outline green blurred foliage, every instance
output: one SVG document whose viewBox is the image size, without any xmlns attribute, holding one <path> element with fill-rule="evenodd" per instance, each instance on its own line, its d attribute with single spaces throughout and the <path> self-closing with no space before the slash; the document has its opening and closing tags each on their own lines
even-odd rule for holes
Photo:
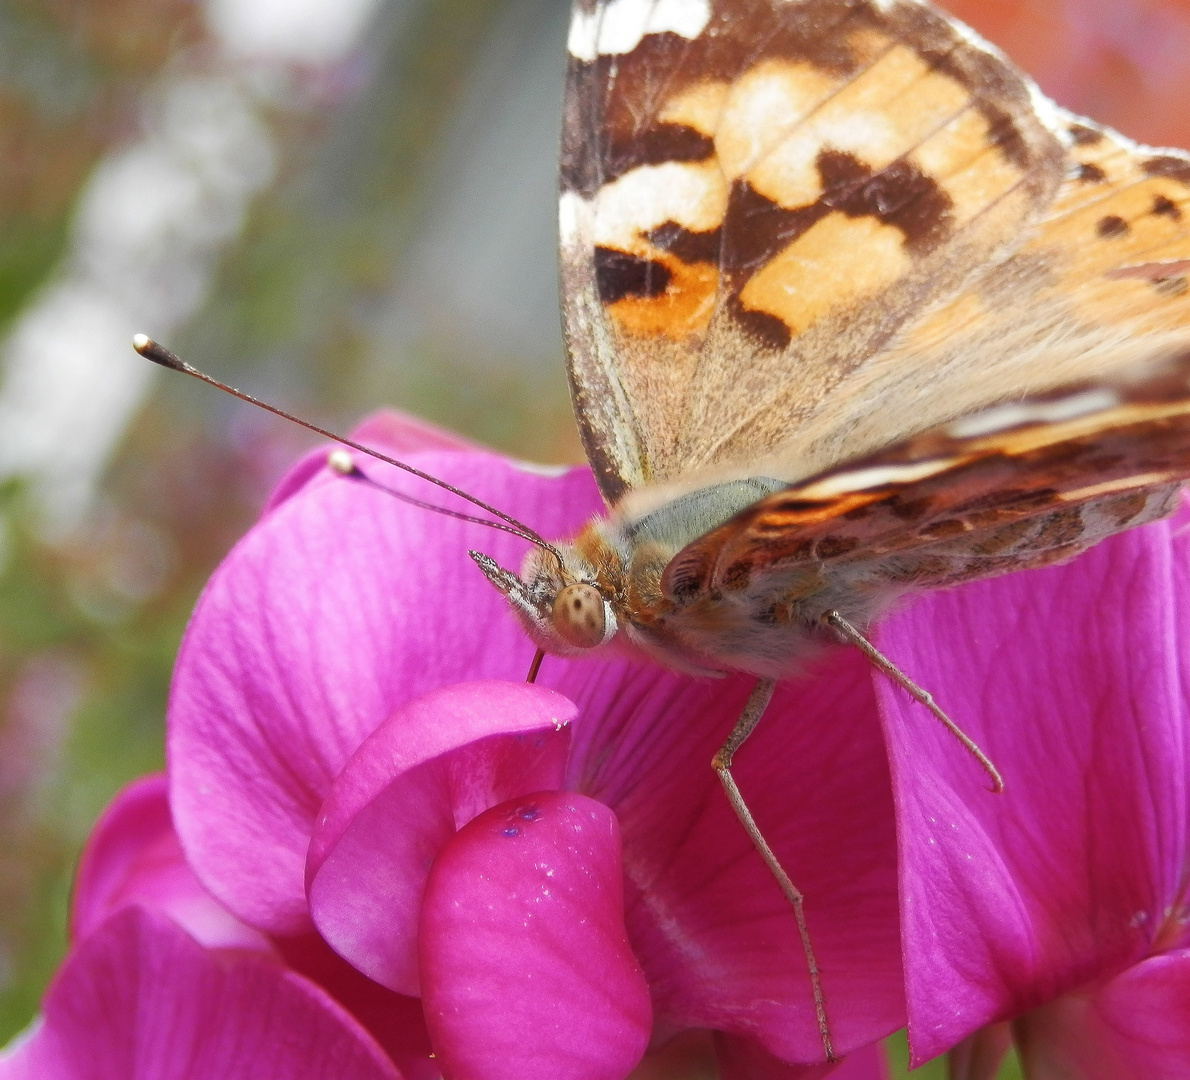
<svg viewBox="0 0 1190 1080">
<path fill-rule="evenodd" d="M 80 543 L 63 546 L 47 543 L 38 531 L 36 514 L 22 485 L 11 481 L 0 491 L 0 816 L 0 1044 L 28 1022 L 64 948 L 67 901 L 76 854 L 97 813 L 125 780 L 161 766 L 162 708 L 177 640 L 197 586 L 194 578 L 159 604 L 136 610 L 102 596 L 101 552 Z M 0 333 L 38 289 L 63 253 L 74 199 L 93 164 L 127 130 L 127 111 L 147 78 L 176 48 L 193 13 L 191 5 L 171 2 L 62 4 L 38 0 L 8 0 L 0 5 L 0 255 Z"/>
<path fill-rule="evenodd" d="M 152 470 L 132 467 L 134 448 L 144 450 L 162 438 L 140 426 L 131 435 L 127 461 L 114 471 L 111 494 L 84 534 L 67 543 L 48 544 L 38 535 L 36 515 L 21 484 L 8 483 L 0 498 L 5 551 L 0 576 L 0 692 L 5 702 L 5 724 L 0 730 L 0 811 L 5 825 L 0 845 L 0 1042 L 25 1025 L 35 1011 L 40 994 L 64 950 L 67 900 L 77 852 L 102 807 L 123 783 L 163 766 L 163 716 L 175 651 L 195 599 L 213 565 L 250 521 L 261 491 L 242 482 L 243 463 L 223 448 L 184 438 L 179 452 L 155 455 Z M 173 433 L 185 431 L 185 419 L 176 416 Z"/>
<path fill-rule="evenodd" d="M 90 0 L 85 3 L 62 3 L 51 0 L 0 0 L 0 205 L 0 330 L 31 296 L 62 254 L 71 207 L 85 178 L 102 151 L 127 135 L 136 98 L 146 82 L 174 52 L 200 37 L 193 5 L 180 0 Z"/>
</svg>

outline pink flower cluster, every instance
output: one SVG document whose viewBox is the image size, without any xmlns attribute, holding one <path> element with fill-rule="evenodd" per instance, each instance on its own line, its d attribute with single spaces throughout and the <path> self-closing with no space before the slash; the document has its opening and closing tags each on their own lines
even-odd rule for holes
<svg viewBox="0 0 1190 1080">
<path fill-rule="evenodd" d="M 518 566 L 522 541 L 413 507 L 326 470 L 321 452 L 299 463 L 202 595 L 178 658 L 168 719 L 168 780 L 147 778 L 118 795 L 84 852 L 74 898 L 71 950 L 32 1028 L 0 1056 L 0 1080 L 445 1077 L 449 1080 L 621 1080 L 678 1032 L 709 1031 L 723 1080 L 806 1080 L 827 1075 L 792 914 L 724 801 L 708 762 L 748 695 L 747 680 L 700 681 L 629 662 L 546 661 L 536 686 L 522 682 L 533 650 L 466 554 L 471 547 Z M 1190 541 L 1178 519 L 1119 536 L 1071 564 L 922 597 L 880 628 L 878 644 L 964 723 L 1005 774 L 1007 793 L 992 797 L 978 768 L 933 720 L 849 650 L 832 651 L 809 679 L 781 686 L 761 727 L 737 758 L 739 783 L 777 854 L 804 892 L 837 1048 L 848 1056 L 836 1080 L 879 1080 L 878 1040 L 907 1023 L 915 1061 L 952 1049 L 967 1061 L 1001 1052 L 1008 1019 L 1031 1078 L 1171 1079 L 1190 1075 L 1189 746 Z M 601 505 L 585 468 L 547 475 L 385 413 L 355 434 L 559 537 L 575 532 Z M 426 497 L 407 476 L 360 457 L 364 471 L 389 487 Z"/>
</svg>

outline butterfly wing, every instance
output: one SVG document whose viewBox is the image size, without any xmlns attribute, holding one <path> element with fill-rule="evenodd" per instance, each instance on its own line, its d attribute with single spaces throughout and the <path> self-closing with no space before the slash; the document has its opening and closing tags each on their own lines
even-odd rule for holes
<svg viewBox="0 0 1190 1080">
<path fill-rule="evenodd" d="M 1172 512 L 1181 482 L 1190 476 L 1190 353 L 1138 377 L 1042 395 L 961 418 L 764 498 L 680 551 L 665 568 L 661 589 L 679 604 L 714 591 L 774 595 L 774 582 L 797 579 L 810 593 L 845 579 L 846 593 L 863 609 L 873 593 L 937 587 L 1067 559 L 1107 536 Z"/>
<path fill-rule="evenodd" d="M 581 433 L 608 502 L 641 485 L 675 480 L 726 462 L 744 463 L 782 447 L 908 323 L 1019 246 L 1025 226 L 1049 207 L 1064 177 L 1067 138 L 1028 82 L 965 28 L 915 0 L 576 0 L 572 21 L 562 154 L 560 217 L 564 319 L 571 381 Z"/>
<path fill-rule="evenodd" d="M 1011 256 L 984 270 L 957 294 L 926 309 L 798 426 L 795 441 L 753 464 L 762 471 L 790 479 L 815 473 L 847 458 L 872 452 L 905 435 L 987 406 L 1081 382 L 1116 379 L 1190 348 L 1190 158 L 1180 151 L 1155 151 L 1065 113 L 1061 117 L 1069 146 L 1066 178 L 1052 203 Z"/>
</svg>

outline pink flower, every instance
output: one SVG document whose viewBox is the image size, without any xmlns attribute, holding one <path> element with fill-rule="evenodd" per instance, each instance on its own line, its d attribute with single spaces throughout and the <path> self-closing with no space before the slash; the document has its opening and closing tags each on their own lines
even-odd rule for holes
<svg viewBox="0 0 1190 1080">
<path fill-rule="evenodd" d="M 198 606 L 180 655 L 172 696 L 168 749 L 174 817 L 191 866 L 227 909 L 264 934 L 326 941 L 357 970 L 400 995 L 419 995 L 438 1060 L 451 1080 L 556 1077 L 620 1080 L 647 1049 L 686 1029 L 711 1029 L 725 1078 L 820 1076 L 786 1063 L 820 1058 L 806 975 L 789 910 L 725 804 L 707 763 L 747 696 L 745 680 L 700 681 L 625 662 L 547 660 L 538 686 L 521 683 L 533 650 L 465 553 L 474 546 L 515 567 L 524 548 L 517 539 L 426 512 L 329 472 L 313 454 L 282 485 L 266 514 L 217 572 Z M 938 1054 L 996 1022 L 1019 1016 L 1027 1053 L 1062 1061 L 1094 1035 L 1137 1070 L 1149 1044 L 1190 1046 L 1178 1009 L 1167 1009 L 1158 1029 L 1135 1002 L 1175 991 L 1182 967 L 1187 765 L 1180 627 L 1190 563 L 1177 525 L 1161 524 L 1113 540 L 1072 564 L 924 597 L 885 623 L 879 642 L 990 751 L 1009 783 L 1004 797 L 987 795 L 981 773 L 929 716 L 847 650 L 833 651 L 811 679 L 782 687 L 763 725 L 737 758 L 739 782 L 778 854 L 805 892 L 837 1047 L 854 1052 L 902 1023 L 907 1005 L 914 1058 Z M 567 536 L 601 507 L 585 469 L 547 476 L 482 452 L 445 449 L 412 454 L 415 464 L 515 514 L 546 535 Z M 395 489 L 434 496 L 394 470 L 362 460 L 367 473 Z M 410 454 L 408 431 L 392 420 L 366 437 Z M 846 1068 L 872 1073 L 876 1059 L 856 1054 Z"/>
<path fill-rule="evenodd" d="M 1188 728 L 1190 615 L 1190 509 L 1179 517 L 1119 536 L 1064 566 L 965 587 L 922 600 L 884 625 L 879 640 L 891 656 L 937 695 L 998 764 L 1008 780 L 1005 795 L 995 799 L 980 790 L 978 772 L 896 690 L 877 685 L 890 751 L 901 853 L 900 890 L 911 1044 L 920 1062 L 987 1024 L 1016 1017 L 1015 1032 L 1032 1078 L 1159 1079 L 1190 1076 L 1190 837 Z"/>
<path fill-rule="evenodd" d="M 76 880 L 71 915 L 72 949 L 45 996 L 41 1018 L 0 1055 L 1 1080 L 200 1080 L 253 1077 L 400 1080 L 402 1074 L 380 1044 L 329 990 L 285 965 L 267 938 L 239 922 L 206 894 L 187 867 L 170 821 L 163 775 L 130 784 L 104 813 L 84 852 Z M 401 1022 L 395 1012 L 385 1019 L 395 1029 Z M 376 987 L 375 996 L 396 997 Z"/>
<path fill-rule="evenodd" d="M 452 1078 L 624 1077 L 648 1046 L 686 1028 L 717 1030 L 725 1075 L 800 1075 L 781 1063 L 821 1059 L 805 967 L 791 913 L 723 799 L 709 762 L 750 689 L 744 680 L 697 681 L 644 665 L 547 660 L 537 686 L 522 683 L 534 651 L 466 552 L 479 547 L 505 565 L 518 565 L 525 544 L 512 537 L 420 510 L 322 468 L 314 456 L 296 467 L 263 517 L 216 572 L 196 610 L 180 654 L 171 699 L 168 746 L 172 806 L 187 857 L 206 886 L 246 923 L 274 935 L 304 934 L 315 927 L 353 966 L 394 991 L 421 994 L 437 1057 Z M 805 889 L 837 1046 L 846 1053 L 867 1045 L 904 1023 L 891 791 L 870 676 L 861 658 L 840 649 L 813 681 L 782 687 L 766 724 L 739 757 L 739 779 L 774 846 Z M 366 437 L 556 537 L 571 534 L 601 506 L 586 469 L 546 474 L 485 453 L 444 450 L 413 454 L 400 427 L 381 437 L 375 421 Z M 443 502 L 435 491 L 373 461 L 359 460 L 368 474 L 391 487 Z M 856 1065 L 876 1076 L 874 1050 Z"/>
</svg>

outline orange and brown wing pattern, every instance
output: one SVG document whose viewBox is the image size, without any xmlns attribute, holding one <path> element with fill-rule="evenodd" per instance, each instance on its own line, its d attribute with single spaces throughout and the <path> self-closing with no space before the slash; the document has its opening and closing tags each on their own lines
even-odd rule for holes
<svg viewBox="0 0 1190 1080">
<path fill-rule="evenodd" d="M 813 593 L 844 577 L 853 592 L 940 587 L 1069 558 L 1107 536 L 1172 512 L 1180 483 L 1190 475 L 1190 357 L 1189 353 L 1136 380 L 1072 388 L 968 416 L 771 495 L 683 549 L 670 561 L 661 580 L 664 593 L 679 604 L 712 591 L 766 593 L 774 576 L 794 577 Z"/>
<path fill-rule="evenodd" d="M 917 0 L 577 0 L 573 15 L 562 155 L 561 227 L 564 307 L 571 379 L 584 440 L 608 501 L 645 482 L 673 479 L 698 468 L 771 450 L 819 403 L 912 318 L 1019 243 L 1022 228 L 1050 203 L 1063 177 L 1067 143 L 1037 111 L 1040 100 L 1019 74 L 963 28 Z"/>
<path fill-rule="evenodd" d="M 960 293 L 924 311 L 838 393 L 824 400 L 814 415 L 798 427 L 796 446 L 779 461 L 757 461 L 757 468 L 790 479 L 818 472 L 841 460 L 873 452 L 904 435 L 999 402 L 1012 401 L 1079 382 L 1118 379 L 1190 348 L 1190 157 L 1181 151 L 1148 149 L 1074 116 L 1058 113 L 1068 139 L 1067 176 L 1055 198 L 1013 255 L 981 270 Z"/>
</svg>

